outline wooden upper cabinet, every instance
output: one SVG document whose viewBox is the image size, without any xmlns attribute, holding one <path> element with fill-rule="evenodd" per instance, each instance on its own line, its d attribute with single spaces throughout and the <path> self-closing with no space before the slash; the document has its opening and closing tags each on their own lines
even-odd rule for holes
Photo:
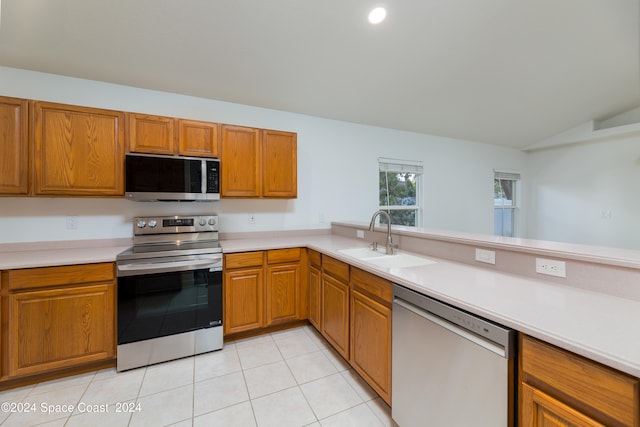
<svg viewBox="0 0 640 427">
<path fill-rule="evenodd" d="M 182 119 L 178 121 L 179 134 L 178 143 L 178 150 L 179 154 L 187 156 L 210 157 L 218 157 L 220 126 L 219 124 Z"/>
<path fill-rule="evenodd" d="M 220 151 L 221 159 L 221 197 L 259 197 L 261 184 L 260 177 L 260 130 L 252 128 L 222 125 Z"/>
<path fill-rule="evenodd" d="M 30 119 L 33 132 L 33 173 L 34 193 L 41 195 L 105 196 L 122 196 L 124 192 L 123 180 L 124 152 L 124 113 L 115 111 L 43 102 L 34 102 L 30 111 Z"/>
<path fill-rule="evenodd" d="M 28 142 L 27 137 L 28 101 L 20 99 L 0 97 L 0 193 L 18 195 L 28 193 Z"/>
<path fill-rule="evenodd" d="M 177 155 L 201 157 L 218 157 L 219 153 L 220 124 L 199 121 L 132 113 L 128 113 L 128 152 L 167 155 Z"/>
<path fill-rule="evenodd" d="M 297 133 L 268 130 L 262 130 L 262 196 L 266 197 L 283 198 L 297 198 Z"/>
<path fill-rule="evenodd" d="M 128 113 L 128 149 L 130 152 L 171 155 L 176 154 L 175 133 L 175 119 L 169 117 L 157 116 L 133 113 Z"/>
<path fill-rule="evenodd" d="M 222 173 L 221 184 L 222 188 L 221 197 L 268 198 L 297 198 L 297 134 L 295 133 L 223 125 L 221 132 L 220 156 Z"/>
</svg>

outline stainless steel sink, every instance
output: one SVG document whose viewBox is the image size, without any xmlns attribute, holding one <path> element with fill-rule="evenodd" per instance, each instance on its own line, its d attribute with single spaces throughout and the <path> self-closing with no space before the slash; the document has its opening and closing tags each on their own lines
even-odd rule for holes
<svg viewBox="0 0 640 427">
<path fill-rule="evenodd" d="M 402 268 L 434 264 L 436 261 L 406 253 L 398 252 L 392 255 L 388 255 L 385 253 L 378 250 L 373 250 L 369 248 L 361 248 L 352 248 L 340 250 L 338 251 L 343 254 L 373 265 L 384 268 Z"/>
</svg>

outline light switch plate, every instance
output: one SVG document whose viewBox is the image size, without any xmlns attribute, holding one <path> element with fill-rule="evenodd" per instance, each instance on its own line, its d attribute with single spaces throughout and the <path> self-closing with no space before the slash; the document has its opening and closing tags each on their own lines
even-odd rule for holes
<svg viewBox="0 0 640 427">
<path fill-rule="evenodd" d="M 495 251 L 480 249 L 476 248 L 475 253 L 475 260 L 481 262 L 491 264 L 495 264 L 496 262 Z"/>
<path fill-rule="evenodd" d="M 358 238 L 362 238 L 363 240 L 364 236 L 364 231 L 362 230 L 357 230 L 356 233 L 356 237 Z"/>
</svg>

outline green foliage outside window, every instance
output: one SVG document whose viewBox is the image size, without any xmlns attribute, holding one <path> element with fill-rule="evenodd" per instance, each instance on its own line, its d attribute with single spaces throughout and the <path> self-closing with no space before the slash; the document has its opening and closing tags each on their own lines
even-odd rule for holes
<svg viewBox="0 0 640 427">
<path fill-rule="evenodd" d="M 407 210 L 397 209 L 393 209 L 394 206 L 416 206 L 416 174 L 412 173 L 407 173 L 385 172 L 381 171 L 379 177 L 379 204 L 381 208 L 388 211 L 391 217 L 391 224 L 412 226 L 416 226 L 416 210 L 411 209 Z M 386 220 L 380 216 L 380 222 L 384 224 Z"/>
</svg>

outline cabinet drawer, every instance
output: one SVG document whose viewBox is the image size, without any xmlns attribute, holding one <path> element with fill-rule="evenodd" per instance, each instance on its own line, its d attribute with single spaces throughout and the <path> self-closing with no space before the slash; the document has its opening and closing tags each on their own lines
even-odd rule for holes
<svg viewBox="0 0 640 427">
<path fill-rule="evenodd" d="M 391 282 L 357 268 L 352 268 L 351 273 L 351 283 L 354 289 L 358 290 L 384 303 L 389 306 L 392 304 L 393 298 L 393 290 Z"/>
<path fill-rule="evenodd" d="M 321 266 L 321 254 L 318 252 L 314 250 L 309 249 L 308 252 L 308 256 L 310 264 L 316 267 L 320 268 Z"/>
<path fill-rule="evenodd" d="M 322 267 L 324 272 L 332 276 L 345 282 L 349 282 L 349 265 L 345 263 L 325 255 L 322 255 Z"/>
<path fill-rule="evenodd" d="M 97 264 L 89 264 L 66 266 L 48 267 L 24 269 L 12 270 L 6 271 L 5 279 L 7 280 L 8 288 L 12 290 L 51 286 L 83 283 L 112 281 L 114 278 L 114 267 L 113 263 L 99 263 Z"/>
<path fill-rule="evenodd" d="M 224 256 L 224 268 L 228 269 L 250 267 L 263 266 L 264 252 L 262 251 L 258 251 L 256 252 L 250 252 L 242 253 L 228 254 Z"/>
<path fill-rule="evenodd" d="M 269 250 L 267 253 L 267 263 L 269 264 L 289 262 L 296 261 L 300 261 L 300 248 L 290 248 L 286 249 Z"/>
<path fill-rule="evenodd" d="M 548 344 L 523 335 L 521 342 L 522 371 L 523 381 L 563 400 L 568 404 L 588 415 L 596 414 L 612 418 L 623 425 L 637 425 L 640 412 L 640 380 Z"/>
</svg>

